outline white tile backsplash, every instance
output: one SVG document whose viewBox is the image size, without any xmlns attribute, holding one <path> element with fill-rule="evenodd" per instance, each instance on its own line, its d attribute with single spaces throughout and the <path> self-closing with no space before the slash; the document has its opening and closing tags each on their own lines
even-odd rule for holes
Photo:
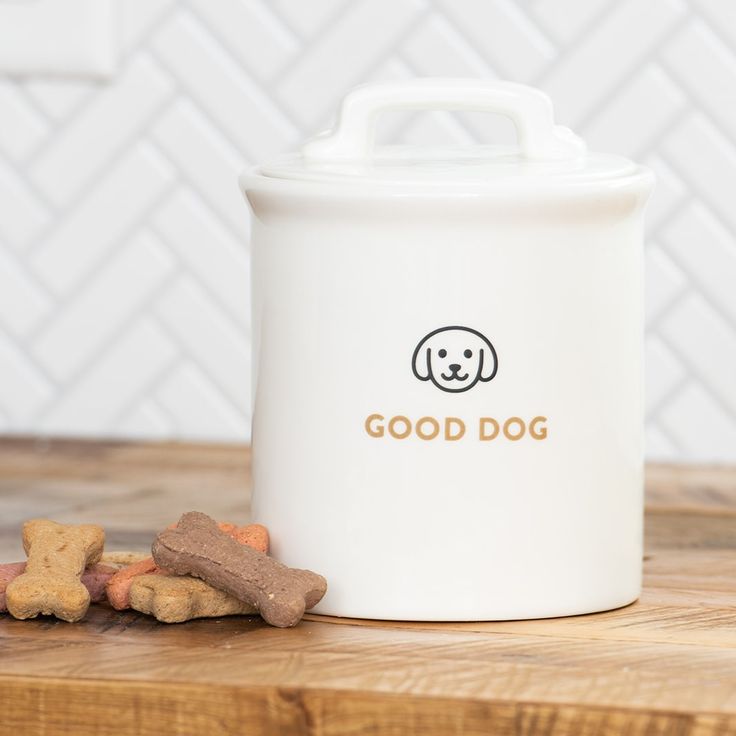
<svg viewBox="0 0 736 736">
<path fill-rule="evenodd" d="M 343 92 L 364 80 L 429 75 L 503 77 L 540 86 L 554 98 L 560 122 L 576 129 L 594 147 L 633 156 L 656 169 L 658 185 L 648 213 L 647 385 L 648 452 L 659 459 L 736 461 L 736 67 L 736 12 L 723 0 L 334 0 L 116 0 L 115 42 L 106 30 L 93 30 L 91 45 L 63 32 L 42 58 L 42 43 L 28 45 L 37 60 L 25 68 L 42 76 L 1 76 L 17 43 L 3 44 L 5 0 L 0 2 L 0 431 L 70 435 L 241 440 L 248 437 L 249 346 L 248 213 L 234 182 L 242 166 L 284 151 L 327 125 Z M 506 138 L 511 130 L 505 120 L 446 115 L 387 116 L 382 133 L 407 142 Z M 107 0 L 35 0 L 67 12 L 93 7 L 101 24 Z M 119 46 L 119 71 L 104 84 L 83 77 L 110 69 Z M 63 50 L 75 38 L 75 58 Z M 77 78 L 48 78 L 49 70 Z"/>
<path fill-rule="evenodd" d="M 20 76 L 32 75 L 107 78 L 115 71 L 117 57 L 114 10 L 116 0 L 0 0 L 0 72 Z"/>
</svg>

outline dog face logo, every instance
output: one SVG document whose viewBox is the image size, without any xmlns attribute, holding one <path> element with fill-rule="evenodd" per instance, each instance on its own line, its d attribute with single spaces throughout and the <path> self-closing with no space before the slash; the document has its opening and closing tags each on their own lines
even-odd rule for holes
<svg viewBox="0 0 736 736">
<path fill-rule="evenodd" d="M 498 363 L 496 352 L 490 341 L 481 333 L 471 328 L 459 326 L 449 326 L 433 330 L 421 340 L 414 351 L 412 359 L 412 369 L 416 378 L 422 381 L 431 381 L 436 387 L 445 392 L 458 393 L 467 391 L 478 383 L 491 381 L 497 373 Z"/>
</svg>

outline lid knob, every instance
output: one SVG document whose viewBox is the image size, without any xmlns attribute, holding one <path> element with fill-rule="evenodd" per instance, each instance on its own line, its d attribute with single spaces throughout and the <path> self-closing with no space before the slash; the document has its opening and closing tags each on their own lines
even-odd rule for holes
<svg viewBox="0 0 736 736">
<path fill-rule="evenodd" d="M 406 81 L 373 83 L 357 87 L 343 99 L 336 128 L 308 142 L 301 149 L 304 158 L 310 160 L 358 160 L 371 157 L 375 132 L 375 121 L 378 113 L 389 110 L 423 109 L 477 111 L 501 114 L 511 119 L 516 127 L 520 152 L 528 159 L 553 160 L 577 158 L 586 152 L 585 143 L 569 129 L 554 123 L 552 103 L 548 96 L 536 88 L 510 82 L 440 78 L 421 78 Z"/>
</svg>

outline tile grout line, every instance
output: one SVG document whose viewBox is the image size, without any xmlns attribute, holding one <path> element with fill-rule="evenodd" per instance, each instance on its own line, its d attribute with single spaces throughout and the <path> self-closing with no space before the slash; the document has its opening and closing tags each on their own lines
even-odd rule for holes
<svg viewBox="0 0 736 736">
<path fill-rule="evenodd" d="M 178 336 L 169 329 L 165 320 L 157 313 L 150 318 L 155 321 L 159 328 L 165 331 L 165 333 L 178 349 L 181 356 L 196 367 L 209 381 L 211 385 L 216 391 L 225 404 L 244 419 L 249 419 L 249 406 L 238 408 L 240 403 L 202 363 L 201 359 L 196 356 L 181 340 Z M 247 343 L 250 345 L 250 338 Z"/>
<path fill-rule="evenodd" d="M 147 52 L 147 47 L 152 36 L 178 12 L 173 8 L 161 16 L 148 30 L 139 41 L 124 53 L 122 53 L 114 80 L 119 80 L 133 59 L 140 55 L 145 56 Z M 55 123 L 55 138 L 73 124 L 96 99 L 99 95 L 91 94 L 61 123 Z M 114 82 L 106 82 L 101 85 L 103 89 L 110 90 L 114 88 Z M 35 159 L 40 153 L 38 149 L 32 158 Z M 27 161 L 29 165 L 34 162 Z"/>
<path fill-rule="evenodd" d="M 175 104 L 183 99 L 193 106 L 197 111 L 218 133 L 229 147 L 238 153 L 238 155 L 249 161 L 253 160 L 251 153 L 243 151 L 241 146 L 232 140 L 228 132 L 223 130 L 219 121 L 206 108 L 197 98 L 194 94 L 177 84 L 178 93 L 172 102 Z M 157 52 L 154 49 L 151 53 L 159 65 L 170 75 L 176 79 L 177 76 L 173 70 L 168 66 L 167 62 L 161 59 Z M 152 132 L 149 130 L 147 135 L 152 136 Z"/>
<path fill-rule="evenodd" d="M 96 276 L 109 267 L 121 250 L 122 245 L 129 245 L 138 234 L 150 231 L 147 221 L 150 215 L 163 205 L 176 190 L 178 181 L 172 180 L 163 189 L 144 209 L 144 216 L 124 230 L 120 236 L 111 243 L 107 252 L 93 261 L 91 266 L 68 287 L 63 294 L 55 295 L 57 308 L 56 317 L 74 303 L 79 296 L 86 291 L 89 284 L 96 281 Z M 43 335 L 47 331 L 49 320 L 44 320 L 42 324 L 30 331 L 26 337 L 29 345 L 35 344 Z M 51 291 L 47 286 L 47 291 Z"/>
<path fill-rule="evenodd" d="M 151 380 L 145 382 L 132 396 L 129 403 L 123 407 L 108 420 L 106 431 L 114 431 L 123 423 L 126 418 L 143 404 L 149 401 L 155 401 L 153 391 L 174 373 L 175 369 L 181 363 L 181 355 L 177 352 L 169 361 L 165 361 L 162 367 L 156 372 Z M 171 429 L 176 429 L 176 424 L 166 411 Z M 161 325 L 154 319 L 149 320 L 161 330 Z M 170 436 L 177 437 L 176 433 L 172 432 Z"/>
<path fill-rule="evenodd" d="M 665 43 L 684 28 L 689 21 L 687 14 L 683 14 L 682 18 L 678 19 L 668 31 L 657 41 L 656 52 L 651 50 L 644 54 L 637 65 L 622 76 L 620 80 L 606 90 L 605 102 L 597 104 L 589 111 L 583 114 L 575 123 L 576 129 L 584 130 L 598 115 L 605 114 L 606 106 L 611 100 L 616 98 L 621 91 L 631 84 L 631 80 L 644 68 L 654 63 L 661 66 L 661 61 L 658 55 L 661 48 Z"/>
<path fill-rule="evenodd" d="M 205 31 L 216 43 L 219 48 L 228 58 L 233 65 L 243 71 L 249 82 L 256 87 L 261 95 L 270 102 L 281 117 L 294 128 L 296 133 L 302 132 L 299 126 L 293 119 L 291 115 L 286 111 L 260 78 L 233 55 L 230 46 L 213 25 L 187 4 L 186 9 L 197 24 L 202 27 Z M 166 61 L 162 60 L 157 50 L 153 49 L 148 51 L 154 54 L 157 61 L 170 73 L 178 79 L 178 75 L 171 70 Z M 196 99 L 194 92 L 188 91 L 189 99 Z M 241 146 L 231 143 L 237 150 L 241 150 Z M 207 118 L 215 120 L 210 114 L 206 111 Z M 221 126 L 218 121 L 216 127 L 221 131 Z M 204 109 L 204 106 L 198 103 L 198 107 Z M 223 131 L 223 137 L 227 137 Z"/>
<path fill-rule="evenodd" d="M 108 332 L 91 354 L 81 361 L 70 378 L 57 381 L 64 390 L 54 397 L 38 412 L 34 419 L 40 425 L 47 416 L 75 387 L 81 383 L 96 366 L 119 342 L 120 337 L 131 331 L 137 322 L 145 321 L 152 304 L 161 297 L 161 292 L 167 288 L 167 284 L 172 283 L 178 275 L 175 269 L 170 273 L 163 276 L 156 288 L 132 310 L 125 315 L 125 317 L 114 331 Z M 140 232 L 146 232 L 145 228 Z"/>
<path fill-rule="evenodd" d="M 699 116 L 706 119 L 717 131 L 721 137 L 733 144 L 733 134 L 727 130 L 713 113 L 700 103 L 697 94 L 692 91 L 688 83 L 684 81 L 670 69 L 668 62 L 662 61 L 661 66 L 668 74 L 672 78 L 676 80 L 680 88 L 685 94 L 691 103 L 689 107 L 690 114 L 687 117 Z M 733 61 L 736 65 L 736 54 Z"/>
<path fill-rule="evenodd" d="M 184 184 L 188 190 L 193 192 L 199 198 L 200 202 L 205 203 L 208 211 L 219 224 L 238 242 L 247 241 L 247 230 L 246 223 L 244 223 L 243 232 L 238 231 L 234 226 L 213 207 L 210 206 L 188 174 L 179 167 L 173 157 L 166 151 L 165 151 L 155 139 L 148 139 L 149 144 L 153 146 L 156 150 L 171 166 L 175 167 L 179 175 L 178 180 L 179 185 Z M 233 180 L 233 186 L 238 187 L 236 175 Z"/>
<path fill-rule="evenodd" d="M 659 431 L 672 446 L 675 451 L 674 455 L 667 460 L 672 461 L 678 459 L 686 458 L 688 453 L 687 449 L 683 447 L 683 446 L 679 439 L 671 432 L 670 428 L 663 424 L 659 419 L 654 419 L 648 425 Z"/>
<path fill-rule="evenodd" d="M 308 39 L 305 39 L 304 48 L 313 47 L 319 43 L 323 37 L 331 33 L 336 23 L 349 14 L 360 0 L 347 0 L 338 9 L 335 13 L 331 15 L 327 21 L 325 21 L 320 29 Z M 271 86 L 275 88 L 279 86 L 284 79 L 290 75 L 292 71 L 302 63 L 305 53 L 301 52 L 296 54 L 294 58 L 280 70 L 276 73 L 270 82 Z"/>
<path fill-rule="evenodd" d="M 209 285 L 199 276 L 197 272 L 188 267 L 185 261 L 180 257 L 175 248 L 168 239 L 161 231 L 155 222 L 151 222 L 148 227 L 156 236 L 172 253 L 179 263 L 183 272 L 196 283 L 209 297 L 212 302 L 222 314 L 229 324 L 232 329 L 239 331 L 247 331 L 249 340 L 251 337 L 250 331 L 246 326 L 239 318 L 235 316 L 234 311 L 223 301 L 213 293 Z"/>
<path fill-rule="evenodd" d="M 161 117 L 174 101 L 173 95 L 167 95 L 156 107 L 147 120 L 139 129 L 129 135 L 125 140 L 111 150 L 109 155 L 104 161 L 67 203 L 63 205 L 63 212 L 58 221 L 50 223 L 49 226 L 40 231 L 32 245 L 26 251 L 32 254 L 41 250 L 53 230 L 58 229 L 59 224 L 69 220 L 70 216 L 88 201 L 90 194 L 99 188 L 100 180 L 105 177 L 104 171 L 108 174 L 129 156 L 131 152 L 146 142 L 145 136 L 153 121 Z"/>
<path fill-rule="evenodd" d="M 701 282 L 698 276 L 682 263 L 677 255 L 673 253 L 663 231 L 662 236 L 658 241 L 666 254 L 677 266 L 683 273 L 687 274 L 689 282 L 696 289 L 698 293 L 731 328 L 736 335 L 736 316 L 733 317 L 725 311 L 722 306 L 709 295 L 709 288 Z M 708 212 L 726 232 L 730 231 L 720 216 L 719 212 L 710 206 L 707 199 L 702 197 L 695 188 L 696 195 L 694 199 L 695 203 L 702 205 Z M 667 164 L 673 165 L 668 159 Z M 692 199 L 689 206 L 693 206 Z"/>
<path fill-rule="evenodd" d="M 693 377 L 695 381 L 713 400 L 730 419 L 736 426 L 736 408 L 733 407 L 731 401 L 721 396 L 715 388 L 701 376 L 695 365 L 664 335 L 659 335 L 662 341 L 674 355 L 676 355 L 683 364 L 691 368 Z M 661 409 L 658 415 L 661 416 Z"/>
</svg>

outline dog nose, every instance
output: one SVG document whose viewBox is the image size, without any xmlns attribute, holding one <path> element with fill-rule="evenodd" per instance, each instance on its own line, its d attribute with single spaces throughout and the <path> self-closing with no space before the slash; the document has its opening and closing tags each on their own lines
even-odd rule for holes
<svg viewBox="0 0 736 736">
<path fill-rule="evenodd" d="M 449 369 L 456 373 L 457 372 L 460 370 L 461 366 L 460 364 L 449 364 Z"/>
</svg>

